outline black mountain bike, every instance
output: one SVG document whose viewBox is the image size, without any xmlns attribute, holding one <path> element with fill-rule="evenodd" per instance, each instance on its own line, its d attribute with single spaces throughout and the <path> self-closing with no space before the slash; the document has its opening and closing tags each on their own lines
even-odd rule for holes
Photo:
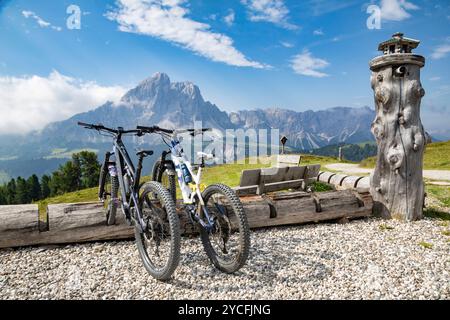
<svg viewBox="0 0 450 320">
<path fill-rule="evenodd" d="M 211 185 L 202 190 L 202 170 L 205 165 L 205 160 L 212 160 L 215 155 L 199 152 L 197 156 L 201 162 L 196 171 L 192 166 L 180 143 L 179 135 L 185 133 L 193 135 L 202 134 L 210 129 L 189 129 L 173 130 L 160 128 L 156 126 L 150 127 L 137 126 L 143 133 L 155 133 L 161 135 L 164 142 L 169 146 L 169 150 L 162 153 L 160 160 L 155 163 L 153 170 L 153 180 L 162 183 L 175 199 L 176 193 L 176 180 L 177 178 L 183 201 L 185 210 L 191 221 L 199 226 L 201 238 L 206 254 L 214 265 L 220 270 L 227 273 L 232 273 L 240 269 L 245 263 L 249 255 L 250 243 L 250 232 L 246 214 L 238 196 L 230 187 L 220 183 Z"/>
<path fill-rule="evenodd" d="M 119 204 L 129 226 L 134 224 L 136 241 L 140 256 L 147 271 L 158 280 L 168 280 L 175 270 L 179 262 L 180 254 L 180 225 L 175 203 L 169 192 L 159 183 L 153 181 L 140 185 L 143 158 L 153 154 L 152 150 L 144 150 L 137 152 L 138 162 L 136 169 L 121 138 L 126 135 L 142 136 L 143 132 L 139 130 L 125 130 L 121 127 L 114 129 L 103 126 L 78 122 L 78 125 L 88 129 L 92 129 L 113 138 L 113 152 L 107 152 L 100 171 L 98 197 L 105 205 L 107 225 L 115 225 L 116 212 Z M 113 155 L 114 160 L 110 160 Z"/>
</svg>

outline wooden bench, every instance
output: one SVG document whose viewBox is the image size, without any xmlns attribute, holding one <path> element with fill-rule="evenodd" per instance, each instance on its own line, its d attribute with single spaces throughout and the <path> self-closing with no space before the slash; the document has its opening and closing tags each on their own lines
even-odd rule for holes
<svg viewBox="0 0 450 320">
<path fill-rule="evenodd" d="M 267 193 L 289 189 L 297 189 L 306 190 L 307 186 L 316 180 L 320 169 L 320 165 L 310 165 L 306 166 L 297 166 L 277 167 L 258 169 L 243 170 L 240 179 L 240 185 L 234 189 L 238 195 L 250 195 L 255 194 L 259 195 Z"/>
<path fill-rule="evenodd" d="M 279 154 L 277 157 L 277 167 L 297 166 L 301 165 L 300 164 L 301 159 L 301 155 L 287 155 Z"/>
</svg>

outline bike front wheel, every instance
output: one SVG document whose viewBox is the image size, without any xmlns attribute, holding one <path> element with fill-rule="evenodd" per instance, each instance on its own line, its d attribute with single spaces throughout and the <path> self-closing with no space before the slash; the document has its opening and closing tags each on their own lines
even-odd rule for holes
<svg viewBox="0 0 450 320">
<path fill-rule="evenodd" d="M 202 194 L 203 199 L 208 213 L 214 222 L 212 230 L 208 230 L 204 228 L 200 228 L 201 238 L 205 251 L 207 255 L 216 268 L 227 273 L 233 273 L 240 269 L 245 263 L 249 255 L 250 243 L 250 233 L 247 218 L 241 202 L 233 190 L 228 186 L 221 184 L 215 184 L 207 187 Z"/>
<path fill-rule="evenodd" d="M 175 204 L 169 192 L 159 183 L 154 181 L 146 183 L 142 186 L 139 204 L 146 227 L 143 231 L 137 226 L 135 228 L 135 235 L 138 249 L 140 256 L 145 268 L 154 278 L 164 281 L 169 280 L 178 265 L 180 257 L 180 225 L 179 218 L 177 214 Z"/>
</svg>

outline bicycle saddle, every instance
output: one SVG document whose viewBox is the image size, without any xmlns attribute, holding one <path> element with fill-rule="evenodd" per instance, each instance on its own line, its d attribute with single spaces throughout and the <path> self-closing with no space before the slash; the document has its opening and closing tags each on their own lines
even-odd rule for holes
<svg viewBox="0 0 450 320">
<path fill-rule="evenodd" d="M 141 156 L 146 157 L 152 155 L 154 153 L 153 150 L 141 150 L 136 153 L 137 156 Z"/>
</svg>

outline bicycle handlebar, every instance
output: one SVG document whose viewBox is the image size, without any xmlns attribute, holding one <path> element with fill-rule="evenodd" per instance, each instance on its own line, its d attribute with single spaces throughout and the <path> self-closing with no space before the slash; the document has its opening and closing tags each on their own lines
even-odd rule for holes
<svg viewBox="0 0 450 320">
<path fill-rule="evenodd" d="M 79 122 L 78 121 L 78 125 L 88 129 L 91 129 L 99 131 L 106 131 L 115 134 L 125 134 L 134 133 L 138 135 L 138 136 L 142 136 L 143 134 L 142 130 L 139 129 L 125 130 L 121 127 L 119 127 L 116 129 L 109 128 L 104 126 L 101 124 L 96 124 L 98 125 Z"/>
<path fill-rule="evenodd" d="M 171 134 L 175 131 L 174 130 L 168 129 L 164 129 L 157 126 L 150 126 L 152 127 L 144 126 L 137 126 L 137 129 L 140 130 L 145 133 L 153 133 L 159 131 L 166 133 Z"/>
<path fill-rule="evenodd" d="M 152 127 L 144 126 L 137 126 L 137 129 L 140 130 L 145 133 L 150 133 L 161 132 L 169 134 L 173 134 L 174 132 L 181 133 L 186 132 L 190 132 L 191 134 L 192 135 L 200 131 L 201 133 L 212 130 L 210 128 L 194 129 L 181 129 L 177 130 L 167 129 L 161 128 L 157 126 L 150 126 Z"/>
</svg>

